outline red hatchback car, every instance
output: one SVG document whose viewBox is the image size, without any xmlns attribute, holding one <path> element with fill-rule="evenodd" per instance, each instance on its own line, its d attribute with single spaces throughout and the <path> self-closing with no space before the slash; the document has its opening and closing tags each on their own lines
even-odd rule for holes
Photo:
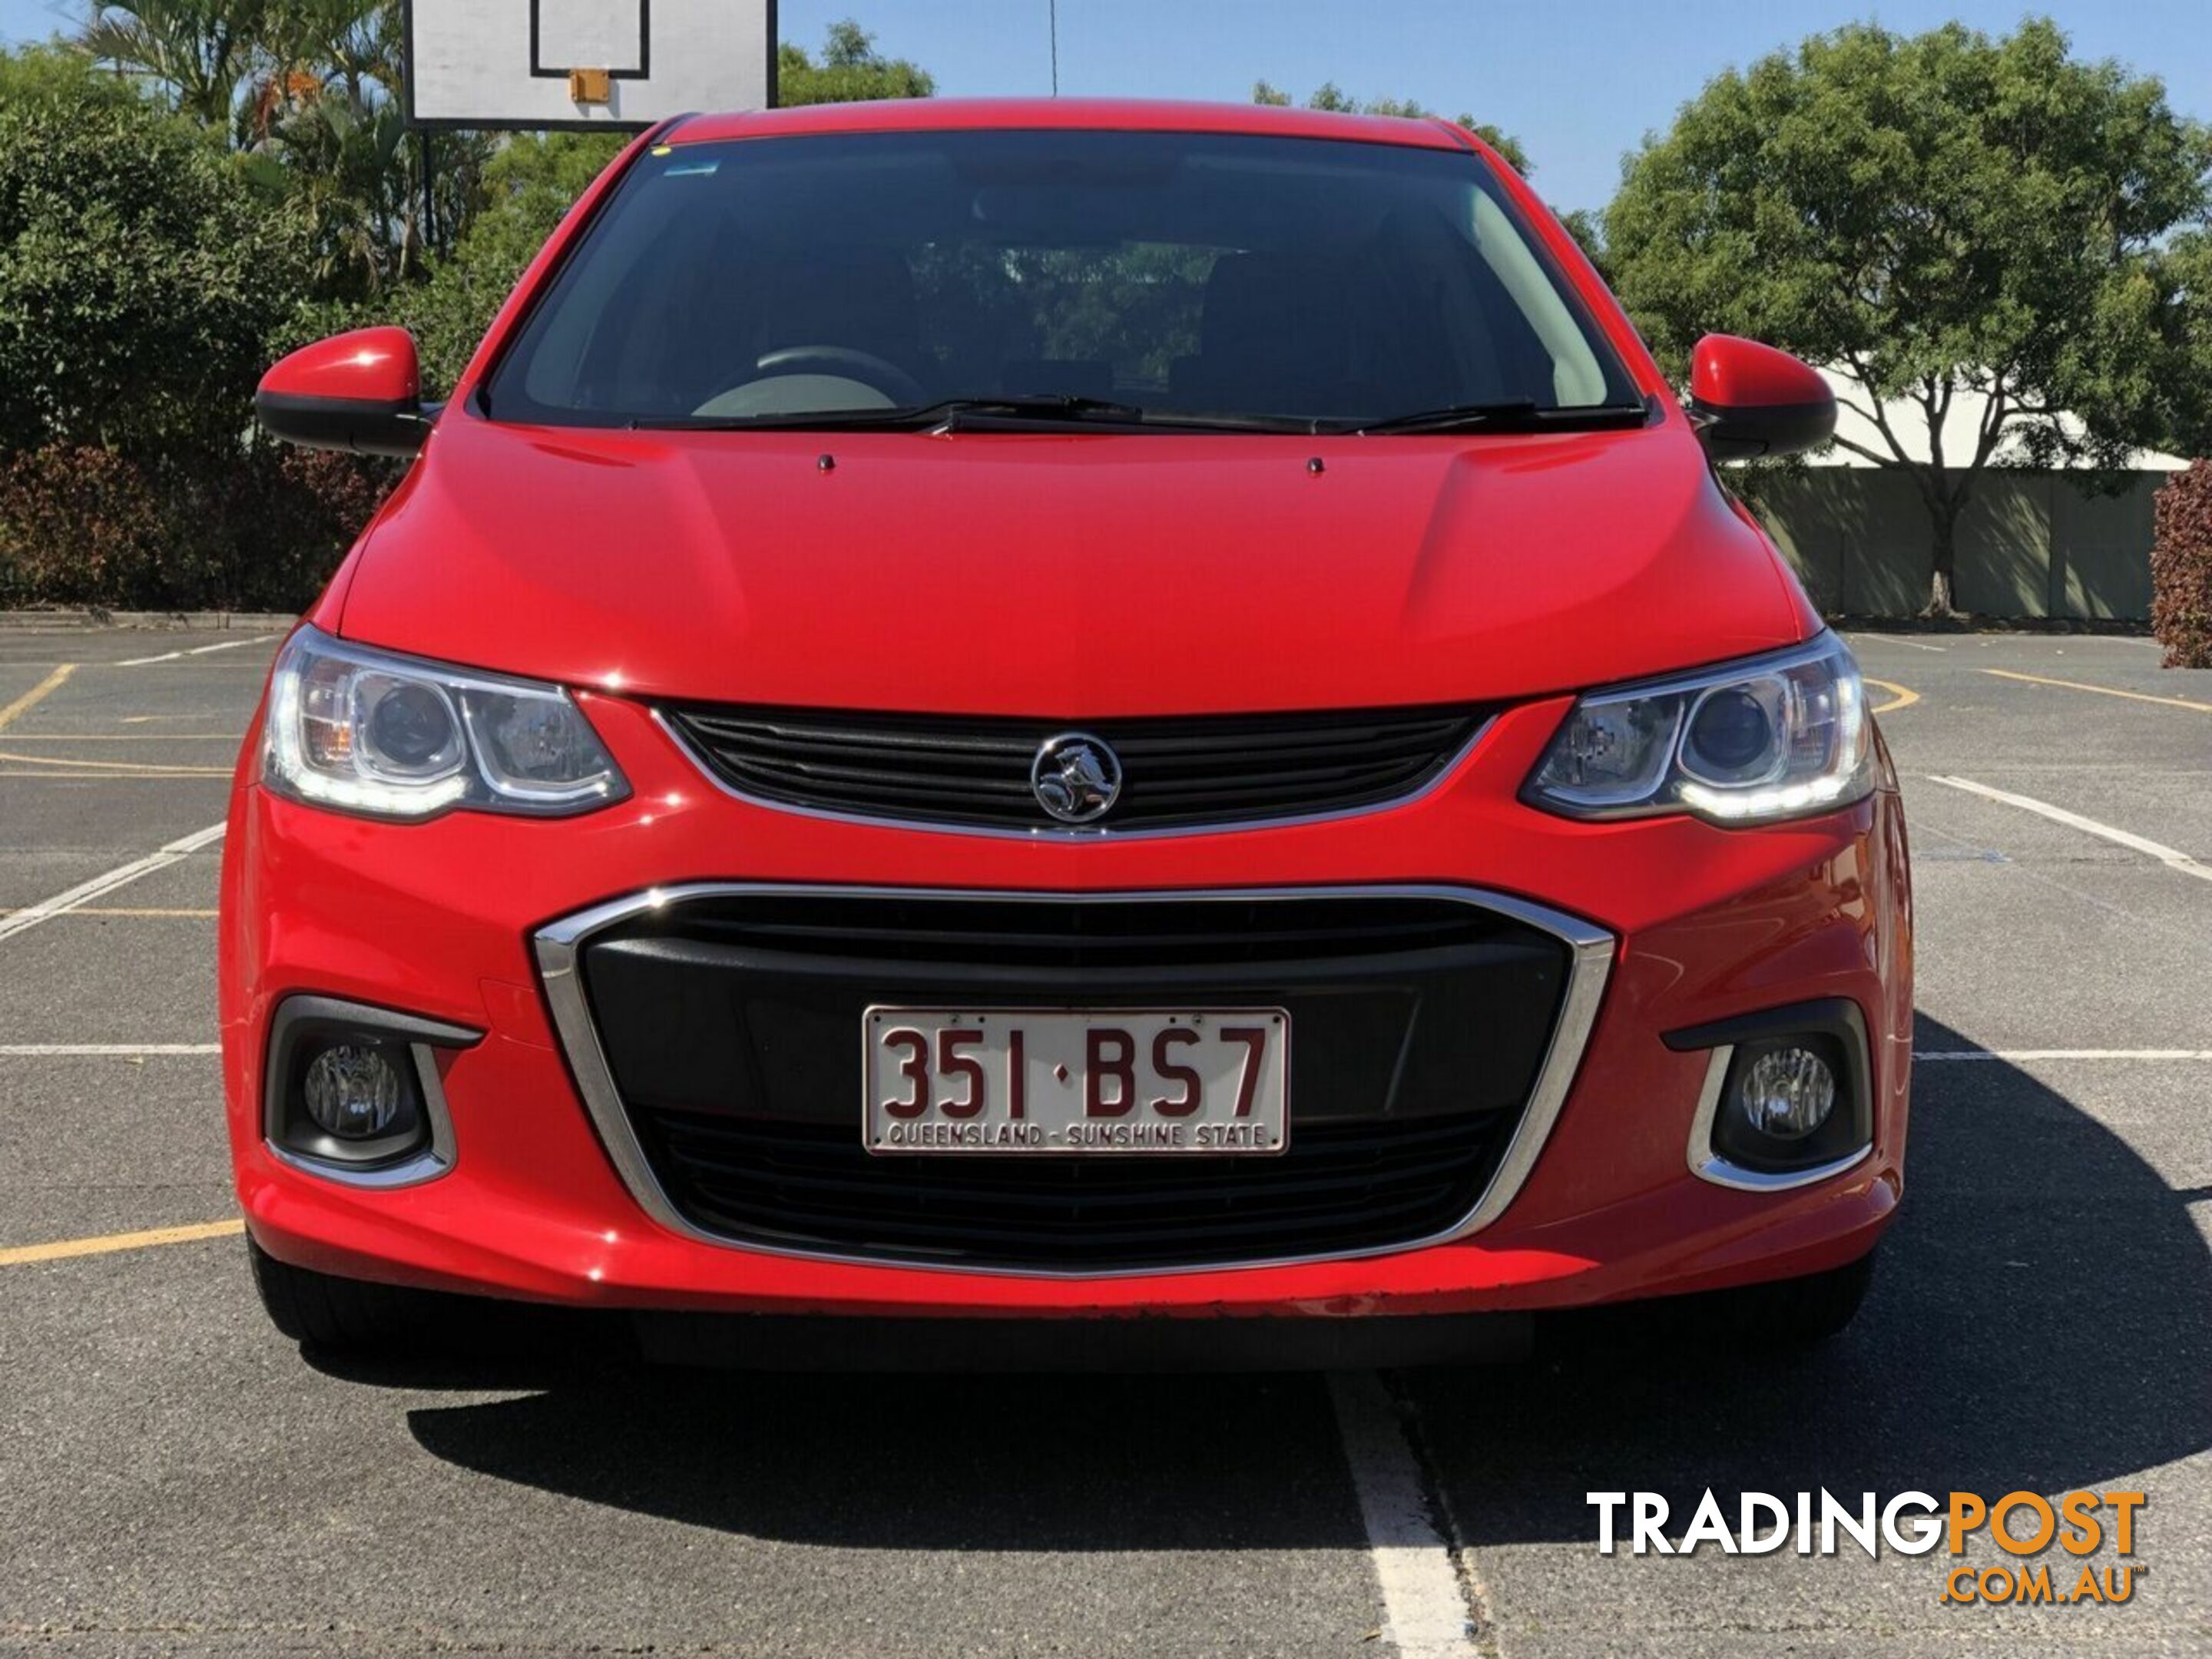
<svg viewBox="0 0 2212 1659">
<path fill-rule="evenodd" d="M 222 985 L 229 1127 L 260 1291 L 286 1334 L 329 1344 L 391 1338 L 438 1291 L 635 1311 L 650 1350 L 787 1364 L 896 1325 L 970 1359 L 1029 1332 L 1060 1357 L 1152 1335 L 1188 1359 L 1498 1353 L 1523 1342 L 1536 1311 L 1731 1288 L 1796 1337 L 1847 1321 L 1901 1193 L 1911 1025 L 1909 883 L 1897 787 L 1852 660 L 1711 463 L 1818 442 L 1835 412 L 1819 376 L 1762 345 L 1705 341 L 1686 410 L 1573 240 L 1497 155 L 1454 125 L 1255 108 L 1063 101 L 889 104 L 674 120 L 640 138 L 586 194 L 523 279 L 442 408 L 422 404 L 409 337 L 377 329 L 310 346 L 270 371 L 258 409 L 283 438 L 420 456 L 279 657 L 238 776 L 224 864 Z"/>
</svg>

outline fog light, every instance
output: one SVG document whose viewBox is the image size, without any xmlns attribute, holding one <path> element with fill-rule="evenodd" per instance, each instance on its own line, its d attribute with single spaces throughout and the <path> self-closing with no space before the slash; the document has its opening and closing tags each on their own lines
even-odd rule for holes
<svg viewBox="0 0 2212 1659">
<path fill-rule="evenodd" d="M 1874 1091 L 1865 1019 L 1856 1000 L 1838 997 L 1764 1009 L 1664 1035 L 1666 1045 L 1678 1053 L 1702 1052 L 1706 1057 L 1705 1079 L 1691 1121 L 1686 1159 L 1693 1175 L 1718 1185 L 1756 1192 L 1779 1191 L 1836 1177 L 1870 1154 L 1875 1139 Z"/>
<path fill-rule="evenodd" d="M 438 1178 L 453 1167 L 455 1156 L 453 1132 L 442 1085 L 442 1057 L 475 1046 L 483 1034 L 469 1029 L 350 1000 L 306 994 L 286 996 L 270 1018 L 262 1106 L 264 1141 L 276 1158 L 320 1178 L 383 1190 Z"/>
<path fill-rule="evenodd" d="M 322 1050 L 309 1065 L 303 1083 L 304 1101 L 308 1115 L 318 1127 L 332 1136 L 351 1141 L 366 1140 L 390 1132 L 410 1099 L 404 1079 L 386 1049 L 374 1046 L 343 1042 Z"/>
<path fill-rule="evenodd" d="M 1801 1139 L 1818 1131 L 1832 1115 L 1838 1092 L 1837 1078 L 1826 1059 L 1809 1048 L 1793 1045 L 1777 1047 L 1758 1054 L 1741 1073 L 1735 1091 L 1735 1107 L 1748 1127 L 1783 1141 Z"/>
</svg>

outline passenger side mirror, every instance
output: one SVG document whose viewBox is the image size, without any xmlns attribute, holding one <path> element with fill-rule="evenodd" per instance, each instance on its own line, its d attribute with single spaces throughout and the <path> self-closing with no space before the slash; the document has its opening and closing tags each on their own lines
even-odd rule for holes
<svg viewBox="0 0 2212 1659">
<path fill-rule="evenodd" d="M 349 331 L 310 344 L 285 356 L 264 374 L 255 394 L 256 416 L 265 430 L 283 441 L 308 447 L 407 457 L 419 451 L 434 418 L 421 402 L 418 356 L 411 335 L 402 328 L 386 326 Z"/>
<path fill-rule="evenodd" d="M 1716 460 L 1781 456 L 1815 447 L 1832 437 L 1838 416 L 1834 395 L 1821 374 L 1793 356 L 1757 342 L 1728 335 L 1708 335 L 1694 348 L 1689 414 L 1710 456 Z"/>
</svg>

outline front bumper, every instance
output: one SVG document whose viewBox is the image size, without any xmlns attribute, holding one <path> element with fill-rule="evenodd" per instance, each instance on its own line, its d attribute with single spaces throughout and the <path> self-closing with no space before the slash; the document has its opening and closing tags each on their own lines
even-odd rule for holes
<svg viewBox="0 0 2212 1659">
<path fill-rule="evenodd" d="M 306 809 L 241 782 L 226 851 L 222 985 L 226 1079 L 239 1193 L 256 1240 L 283 1261 L 341 1275 L 580 1305 L 902 1316 L 1467 1313 L 1576 1305 L 1785 1277 L 1844 1264 L 1872 1247 L 1900 1194 L 1911 1036 L 1909 898 L 1901 821 L 1892 789 L 1828 817 L 1746 833 L 1683 819 L 1574 824 L 1522 807 L 1514 795 L 1567 706 L 1559 699 L 1510 710 L 1439 787 L 1403 806 L 1340 821 L 1241 833 L 1090 843 L 1030 842 L 812 819 L 732 799 L 710 786 L 639 704 L 590 696 L 589 713 L 635 787 L 631 799 L 597 815 L 554 823 L 459 814 L 424 825 L 380 825 Z M 1414 1245 L 1171 1271 L 973 1270 L 768 1249 L 708 1239 L 662 1205 L 584 1099 L 595 1080 L 557 1025 L 559 958 L 542 955 L 568 921 L 690 884 L 1079 895 L 1421 888 L 1540 909 L 1574 927 L 1586 961 L 1553 1038 L 1558 1056 L 1478 1207 Z M 441 1057 L 455 1157 L 440 1178 L 393 1191 L 354 1188 L 279 1159 L 261 1139 L 262 1069 L 270 1019 L 287 996 L 346 998 L 483 1032 L 483 1041 Z M 1746 1191 L 1698 1177 L 1686 1154 L 1711 1060 L 1662 1038 L 1773 1006 L 1841 997 L 1864 1017 L 1874 1109 L 1871 1152 L 1832 1178 L 1787 1191 Z"/>
</svg>

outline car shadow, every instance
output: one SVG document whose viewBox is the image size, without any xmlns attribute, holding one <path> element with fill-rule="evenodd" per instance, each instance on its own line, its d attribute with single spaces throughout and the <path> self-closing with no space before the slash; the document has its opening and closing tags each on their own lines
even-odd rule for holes
<svg viewBox="0 0 2212 1659">
<path fill-rule="evenodd" d="M 1471 1544 L 1594 1539 L 1587 1491 L 1656 1491 L 1683 1516 L 1710 1487 L 1732 1507 L 1735 1492 L 1829 1489 L 1854 1504 L 1862 1492 L 2061 1491 L 2102 1487 L 2212 1445 L 2212 1255 L 2188 1212 L 2191 1194 L 2173 1189 L 2124 1142 L 2052 1088 L 2005 1062 L 1984 1060 L 1917 1066 L 1904 1206 L 1883 1247 L 1872 1291 L 1850 1329 L 1830 1344 L 1795 1352 L 1755 1355 L 1690 1343 L 1591 1349 L 1492 1375 L 1472 1410 L 1465 1379 L 1417 1373 L 1407 1382 L 1445 1489 L 1480 1492 L 1455 1506 Z M 1919 1051 L 1972 1049 L 1979 1045 L 1923 1016 L 1915 1038 Z"/>
<path fill-rule="evenodd" d="M 1426 1455 L 1473 1544 L 1590 1539 L 1589 1489 L 1659 1491 L 1683 1514 L 1704 1491 L 2063 1491 L 2102 1486 L 2212 1445 L 2212 1256 L 2178 1194 L 2118 1138 L 2045 1085 L 2001 1061 L 1919 1067 L 1905 1204 L 1858 1322 L 1828 1345 L 1782 1354 L 1741 1351 L 1662 1321 L 1572 1321 L 1547 1332 L 1537 1358 L 1516 1364 L 1401 1372 L 1393 1380 L 1414 1407 Z M 895 1549 L 1051 1551 L 1288 1548 L 1360 1545 L 1327 1388 L 1313 1375 L 806 1375 L 655 1369 L 630 1361 L 619 1324 L 517 1313 L 478 1333 L 477 1351 L 495 1357 L 319 1366 L 358 1383 L 402 1389 L 519 1389 L 511 1398 L 410 1408 L 413 1437 L 433 1456 L 500 1480 L 702 1526 L 775 1540 Z M 1922 1022 L 1921 1049 L 1974 1048 L 1945 1026 Z"/>
<path fill-rule="evenodd" d="M 564 1326 L 556 1316 L 508 1328 L 530 1350 L 473 1364 L 462 1358 L 348 1366 L 311 1354 L 320 1368 L 350 1380 L 409 1389 L 532 1389 L 496 1402 L 414 1407 L 407 1423 L 420 1446 L 447 1462 L 498 1479 L 683 1522 L 767 1539 L 873 1548 L 1054 1553 L 1361 1548 L 1364 1533 L 1346 1492 L 1328 1394 L 1313 1375 L 793 1373 L 657 1367 L 602 1356 L 579 1362 L 550 1354 Z"/>
</svg>

